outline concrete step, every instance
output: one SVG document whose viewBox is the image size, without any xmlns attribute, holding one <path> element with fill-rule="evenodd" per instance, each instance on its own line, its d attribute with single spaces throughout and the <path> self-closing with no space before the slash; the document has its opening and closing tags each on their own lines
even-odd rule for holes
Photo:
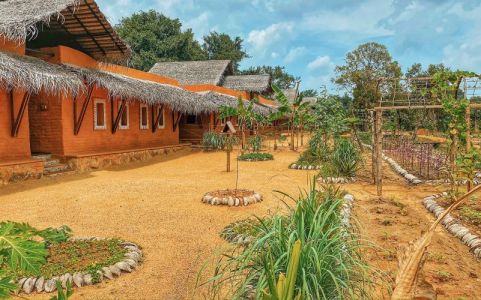
<svg viewBox="0 0 481 300">
<path fill-rule="evenodd" d="M 51 159 L 52 157 L 52 155 L 48 153 L 33 153 L 32 156 L 33 159 L 39 159 L 45 161 L 47 161 Z"/>
</svg>

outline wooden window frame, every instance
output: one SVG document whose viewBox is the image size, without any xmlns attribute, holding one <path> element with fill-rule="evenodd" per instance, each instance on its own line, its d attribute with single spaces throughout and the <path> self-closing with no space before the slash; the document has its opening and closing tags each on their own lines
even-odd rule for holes
<svg viewBox="0 0 481 300">
<path fill-rule="evenodd" d="M 157 114 L 163 113 L 162 114 L 162 125 L 159 125 L 159 123 L 156 124 L 157 128 L 160 129 L 165 129 L 166 125 L 165 118 L 165 108 L 162 106 L 157 106 Z"/>
<path fill-rule="evenodd" d="M 139 108 L 139 125 L 141 130 L 145 130 L 149 129 L 149 106 L 146 104 L 140 103 Z M 145 125 L 142 124 L 144 120 L 143 121 L 142 109 L 144 109 L 145 107 L 146 112 L 145 117 L 146 115 Z"/>
<path fill-rule="evenodd" d="M 107 117 L 106 108 L 107 108 L 105 99 L 100 99 L 96 98 L 98 99 L 94 99 L 94 130 L 106 130 L 107 128 L 107 122 L 106 115 Z M 97 122 L 99 120 L 97 119 L 98 113 L 97 106 L 100 102 L 103 106 L 104 120 L 104 125 L 100 126 L 99 126 Z"/>
<path fill-rule="evenodd" d="M 125 112 L 127 120 L 127 124 L 125 125 L 122 124 L 122 116 L 120 116 L 120 120 L 118 128 L 122 130 L 128 130 L 130 127 L 130 106 L 128 102 L 126 103 L 125 104 Z M 119 110 L 121 106 L 121 101 L 118 102 L 118 107 L 117 109 Z"/>
</svg>

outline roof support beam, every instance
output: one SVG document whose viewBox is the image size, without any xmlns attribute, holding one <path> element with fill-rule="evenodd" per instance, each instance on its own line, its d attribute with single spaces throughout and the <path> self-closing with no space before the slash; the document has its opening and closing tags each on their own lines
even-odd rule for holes
<svg viewBox="0 0 481 300">
<path fill-rule="evenodd" d="M 121 119 L 126 109 L 126 102 L 125 100 L 121 100 L 121 104 L 118 111 L 117 115 L 112 125 L 112 134 L 115 134 L 117 131 L 119 127 Z M 112 106 L 112 115 L 113 113 L 113 105 Z M 111 102 L 113 103 L 113 101 Z"/>
<path fill-rule="evenodd" d="M 103 55 L 107 55 L 106 54 L 104 50 L 93 36 L 92 36 L 90 32 L 82 22 L 71 8 L 72 7 L 68 7 L 68 9 L 69 11 L 76 20 L 78 23 L 86 33 L 92 40 L 103 54 Z"/>
<path fill-rule="evenodd" d="M 9 93 L 10 98 L 11 110 L 11 119 L 12 123 L 11 134 L 12 137 L 17 137 L 26 110 L 31 97 L 31 93 L 29 92 L 25 92 L 19 110 L 17 114 L 15 112 L 14 97 L 13 88 L 12 88 Z"/>
<path fill-rule="evenodd" d="M 81 108 L 80 114 L 77 119 L 77 99 L 75 98 L 73 102 L 74 112 L 74 135 L 78 135 L 79 132 L 85 116 L 85 114 L 91 99 L 92 98 L 94 85 L 90 84 L 87 95 L 86 96 L 82 105 L 82 110 Z"/>
<path fill-rule="evenodd" d="M 173 132 L 175 132 L 179 124 L 181 118 L 183 114 L 184 113 L 178 113 L 177 118 L 176 120 L 175 117 L 175 112 L 172 112 L 173 126 Z"/>
<path fill-rule="evenodd" d="M 156 106 L 152 105 L 152 131 L 154 134 L 157 130 L 160 119 L 163 114 L 163 105 L 161 105 L 159 106 L 157 111 L 158 113 L 156 117 L 155 116 L 155 107 Z"/>
</svg>

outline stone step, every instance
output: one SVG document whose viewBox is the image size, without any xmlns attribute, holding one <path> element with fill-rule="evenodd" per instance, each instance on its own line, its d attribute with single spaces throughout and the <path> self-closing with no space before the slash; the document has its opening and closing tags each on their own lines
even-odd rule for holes
<svg viewBox="0 0 481 300">
<path fill-rule="evenodd" d="M 70 169 L 68 165 L 66 164 L 57 163 L 49 166 L 45 166 L 44 171 L 44 175 L 50 175 L 55 173 L 59 173 L 67 171 L 70 171 Z"/>
<path fill-rule="evenodd" d="M 53 166 L 60 164 L 60 160 L 58 159 L 50 159 L 46 161 L 45 160 L 44 167 L 47 167 L 45 168 Z"/>
<path fill-rule="evenodd" d="M 34 153 L 33 155 L 32 153 L 32 158 L 35 159 L 39 159 L 45 161 L 47 161 L 51 159 L 52 157 L 52 155 L 48 153 Z"/>
<path fill-rule="evenodd" d="M 73 174 L 75 174 L 75 171 L 71 170 L 67 170 L 59 172 L 44 174 L 45 177 L 53 178 L 51 177 L 63 176 Z"/>
</svg>

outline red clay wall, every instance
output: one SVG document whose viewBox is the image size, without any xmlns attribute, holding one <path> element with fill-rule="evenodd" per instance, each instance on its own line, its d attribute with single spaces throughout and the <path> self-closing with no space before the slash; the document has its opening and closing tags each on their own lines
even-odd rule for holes
<svg viewBox="0 0 481 300">
<path fill-rule="evenodd" d="M 22 120 L 17 137 L 11 137 L 11 131 L 12 125 L 11 118 L 10 101 L 7 92 L 1 88 L 0 91 L 0 162 L 4 162 L 20 160 L 30 159 L 31 155 L 30 150 L 28 117 L 28 111 L 26 111 Z M 24 92 L 16 91 L 14 94 L 14 100 L 15 112 L 17 113 L 23 98 Z"/>
</svg>

